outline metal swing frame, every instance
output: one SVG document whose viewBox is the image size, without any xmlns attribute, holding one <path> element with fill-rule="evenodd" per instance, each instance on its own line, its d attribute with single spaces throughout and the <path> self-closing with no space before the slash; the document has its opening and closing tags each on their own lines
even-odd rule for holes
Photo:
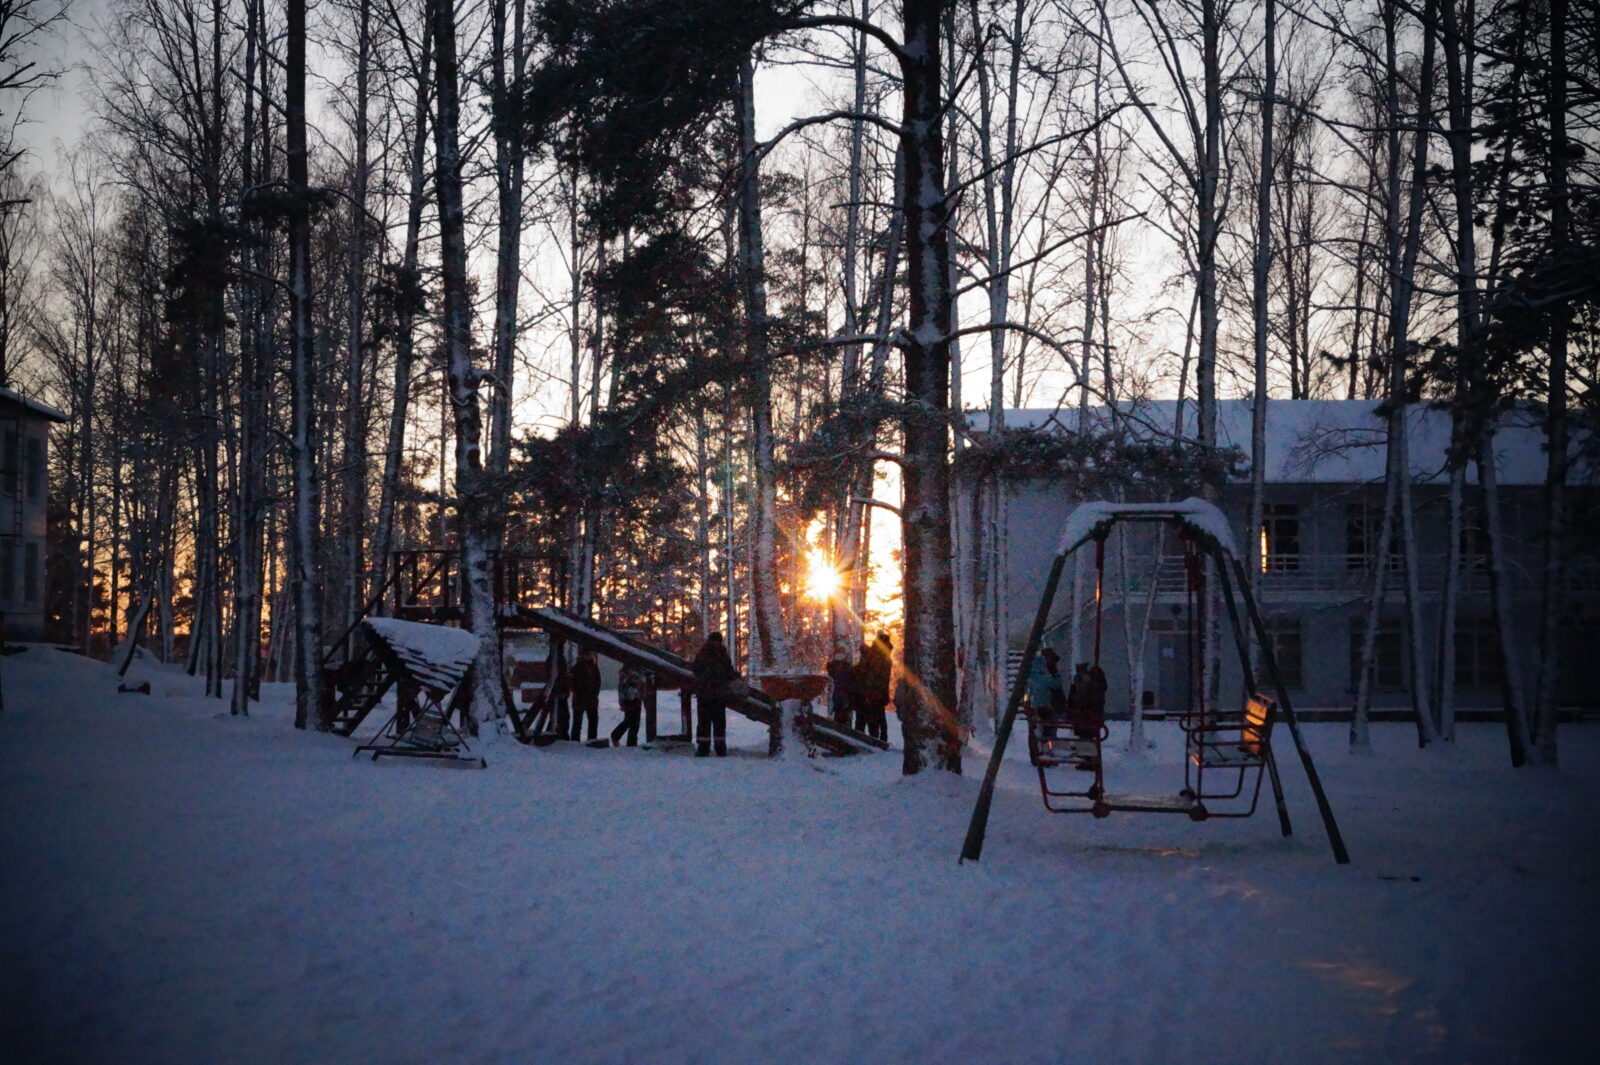
<svg viewBox="0 0 1600 1065">
<path fill-rule="evenodd" d="M 1105 725 L 1095 743 L 1095 782 L 1083 791 L 1052 789 L 1044 773 L 1059 762 L 1039 763 L 1036 729 L 1060 724 L 1027 711 L 1031 757 L 1039 774 L 1042 798 L 1051 812 L 1087 812 L 1102 818 L 1114 811 L 1182 813 L 1197 821 L 1215 817 L 1249 817 L 1256 811 L 1263 776 L 1270 780 L 1284 836 L 1292 832 L 1270 743 L 1272 724 L 1280 713 L 1289 727 L 1306 776 L 1315 798 L 1336 862 L 1346 864 L 1350 859 L 1295 714 L 1242 562 L 1206 528 L 1226 528 L 1226 520 L 1213 504 L 1191 500 L 1166 505 L 1093 503 L 1093 524 L 1057 551 L 1002 718 L 961 853 L 961 861 L 980 859 L 998 774 L 1017 715 L 1022 712 L 1029 673 L 1042 645 L 1043 635 L 1067 559 L 1089 542 L 1096 542 L 1097 561 L 1095 662 L 1099 662 L 1099 625 L 1105 542 L 1113 526 L 1122 521 L 1156 522 L 1178 528 L 1190 559 L 1190 605 L 1204 601 L 1204 568 L 1198 562 L 1205 556 L 1215 565 L 1246 688 L 1245 705 L 1237 721 L 1225 721 L 1205 709 L 1203 682 L 1181 724 L 1186 737 L 1185 790 L 1172 798 L 1106 795 L 1099 751 Z M 1236 589 L 1261 650 L 1262 661 L 1277 696 L 1276 701 L 1260 693 L 1251 664 Z M 1248 808 L 1211 810 L 1205 800 L 1236 800 L 1244 794 L 1247 776 L 1254 770 L 1255 780 Z M 1215 791 L 1205 788 L 1206 770 L 1234 774 L 1232 791 Z M 1087 799 L 1089 804 L 1069 803 L 1058 807 L 1052 799 Z M 1203 655 L 1191 655 L 1200 682 Z"/>
</svg>

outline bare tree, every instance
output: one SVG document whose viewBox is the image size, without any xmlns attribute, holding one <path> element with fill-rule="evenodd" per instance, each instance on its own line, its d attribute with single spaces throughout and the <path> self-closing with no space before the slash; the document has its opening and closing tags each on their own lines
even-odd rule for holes
<svg viewBox="0 0 1600 1065">
<path fill-rule="evenodd" d="M 293 461 L 294 500 L 292 554 L 296 633 L 295 650 L 297 709 L 295 727 L 305 728 L 308 722 L 320 732 L 330 728 L 322 683 L 322 618 L 318 579 L 320 488 L 313 414 L 317 359 L 312 321 L 311 236 L 311 193 L 308 170 L 306 96 L 306 0 L 288 0 L 285 74 L 286 172 L 291 203 L 289 221 L 292 425 L 289 443 Z"/>
<path fill-rule="evenodd" d="M 429 0 L 434 36 L 434 66 L 437 83 L 437 114 L 435 124 L 435 193 L 438 204 L 446 366 L 455 438 L 455 495 L 466 626 L 481 638 L 474 669 L 472 713 L 478 723 L 494 722 L 505 715 L 500 649 L 495 612 L 495 564 L 499 535 L 494 487 L 484 466 L 481 445 L 480 387 L 487 375 L 473 364 L 471 318 L 462 187 L 463 158 L 460 146 L 460 75 L 457 52 L 455 0 Z"/>
</svg>

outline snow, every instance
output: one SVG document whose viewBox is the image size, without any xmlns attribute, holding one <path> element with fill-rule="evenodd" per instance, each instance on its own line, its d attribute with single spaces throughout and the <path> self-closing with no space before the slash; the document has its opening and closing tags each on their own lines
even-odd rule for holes
<svg viewBox="0 0 1600 1065">
<path fill-rule="evenodd" d="M 567 613 L 549 608 L 538 608 L 531 612 L 561 634 L 582 634 L 586 640 L 596 645 L 598 652 L 619 661 L 635 660 L 648 669 L 680 683 L 693 677 L 693 671 L 683 660 L 663 652 L 625 639 L 605 627 Z"/>
<path fill-rule="evenodd" d="M 1384 478 L 1386 423 L 1376 415 L 1378 402 L 1361 400 L 1273 400 L 1268 403 L 1265 472 L 1267 483 L 1373 483 Z M 1524 406 L 1502 416 L 1495 437 L 1497 471 L 1501 485 L 1542 485 L 1546 469 L 1543 428 L 1536 411 Z M 1412 405 L 1407 411 L 1408 442 L 1413 477 L 1421 483 L 1443 483 L 1450 430 L 1448 411 Z M 1241 479 L 1247 479 L 1251 441 L 1251 403 L 1247 400 L 1220 400 L 1217 404 L 1217 441 L 1220 447 L 1237 447 L 1245 459 Z M 1171 434 L 1176 416 L 1176 401 L 1157 399 L 1120 410 L 1125 422 L 1137 435 Z M 1043 428 L 1053 424 L 1070 430 L 1077 427 L 1077 410 L 1013 409 L 1004 414 L 1009 428 Z M 1185 403 L 1185 434 L 1191 438 L 1196 434 L 1194 402 Z M 1110 416 L 1106 407 L 1098 406 L 1089 408 L 1090 424 L 1104 424 Z M 1576 427 L 1570 449 L 1575 456 L 1583 449 L 1584 429 Z M 987 416 L 976 411 L 967 417 L 979 432 L 987 423 Z M 1468 465 L 1468 483 L 1476 483 L 1476 466 Z"/>
<path fill-rule="evenodd" d="M 66 424 L 70 419 L 68 415 L 57 408 L 26 396 L 9 388 L 0 387 L 0 400 L 10 401 L 21 406 L 30 411 L 56 423 Z"/>
<path fill-rule="evenodd" d="M 1600 1028 L 1600 907 L 1600 726 L 1565 727 L 1560 771 L 1509 770 L 1499 726 L 1465 725 L 1453 754 L 1419 753 L 1411 726 L 1375 724 L 1371 756 L 1346 754 L 1343 724 L 1306 727 L 1355 863 L 1334 864 L 1294 757 L 1280 757 L 1297 836 L 1281 839 L 1274 816 L 1194 825 L 1181 816 L 1052 817 L 1041 810 L 1020 741 L 1008 751 L 982 863 L 956 864 L 986 751 L 969 752 L 969 778 L 933 772 L 904 780 L 896 757 L 767 761 L 765 727 L 732 718 L 729 759 L 694 759 L 687 749 L 528 748 L 491 735 L 488 771 L 349 757 L 357 740 L 292 730 L 292 693 L 276 685 L 245 720 L 168 669 L 167 696 L 118 695 L 109 667 L 37 647 L 0 661 L 6 710 L 0 713 L 0 1044 L 13 1062 L 458 1063 L 820 1062 L 935 1063 L 1568 1062 L 1587 1060 Z M 1108 788 L 1143 794 L 1177 787 L 1176 736 L 1151 722 L 1156 750 L 1107 755 Z"/>
<path fill-rule="evenodd" d="M 1068 518 L 1058 543 L 1056 555 L 1064 555 L 1083 543 L 1097 525 L 1117 515 L 1176 515 L 1215 539 L 1223 550 L 1235 558 L 1241 557 L 1226 516 L 1213 504 L 1194 496 L 1178 502 L 1124 503 L 1101 501 L 1088 501 L 1075 506 Z"/>
<path fill-rule="evenodd" d="M 475 634 L 461 629 L 389 618 L 371 617 L 363 622 L 386 643 L 405 664 L 415 678 L 436 695 L 443 695 L 454 689 L 471 665 L 479 649 L 480 641 Z"/>
</svg>

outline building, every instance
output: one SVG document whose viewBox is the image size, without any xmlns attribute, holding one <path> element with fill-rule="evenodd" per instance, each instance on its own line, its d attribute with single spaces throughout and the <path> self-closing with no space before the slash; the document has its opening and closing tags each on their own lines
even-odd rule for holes
<svg viewBox="0 0 1600 1065">
<path fill-rule="evenodd" d="M 5 619 L 5 637 L 14 640 L 43 640 L 45 636 L 45 602 L 49 427 L 69 421 L 67 415 L 53 407 L 0 387 L 0 609 Z"/>
<path fill-rule="evenodd" d="M 1240 544 L 1258 543 L 1260 604 L 1298 709 L 1348 710 L 1353 701 L 1362 638 L 1376 574 L 1386 435 L 1372 401 L 1277 401 L 1269 405 L 1263 526 L 1247 539 L 1249 473 L 1227 486 L 1220 501 Z M 1190 637 L 1181 546 L 1169 535 L 1157 549 L 1153 528 L 1132 532 L 1125 571 L 1113 535 L 1106 568 L 1101 660 L 1111 685 L 1113 713 L 1137 696 L 1149 710 L 1183 710 L 1190 694 Z M 1502 424 L 1495 441 L 1515 644 L 1523 678 L 1530 684 L 1538 662 L 1538 617 L 1543 546 L 1544 434 L 1532 416 Z M 1572 535 L 1562 609 L 1563 700 L 1567 705 L 1600 706 L 1600 537 L 1596 533 L 1600 500 L 1592 470 L 1575 462 L 1569 482 Z M 1449 522 L 1445 459 L 1450 430 L 1448 413 L 1417 408 L 1408 412 L 1412 504 L 1417 526 L 1420 598 L 1429 662 L 1437 664 L 1439 607 L 1447 560 Z M 1006 513 L 1007 631 L 1013 655 L 1024 645 L 1065 520 L 1075 503 L 1058 484 L 1037 478 L 1012 487 Z M 1461 560 L 1454 675 L 1460 709 L 1499 707 L 1500 666 L 1491 619 L 1484 528 L 1474 467 L 1469 466 Z M 1398 546 L 1389 556 L 1376 650 L 1373 706 L 1409 707 L 1412 682 L 1404 652 L 1402 574 Z M 1237 447 L 1249 465 L 1250 419 L 1249 401 L 1223 401 L 1218 410 L 1218 446 Z M 1077 660 L 1092 656 L 1093 553 L 1085 550 L 1085 573 L 1079 578 Z M 1071 662 L 1073 594 L 1069 568 L 1045 637 Z M 1024 410 L 1007 413 L 1009 427 L 1076 427 L 1078 412 Z M 1142 403 L 1136 414 L 1137 432 L 1171 431 L 1177 414 L 1175 402 Z M 1232 699 L 1240 690 L 1240 672 L 1229 638 L 1222 661 L 1222 692 Z M 1131 660 L 1126 650 L 1143 640 L 1143 655 Z M 1193 404 L 1188 404 L 1185 435 L 1192 436 Z M 1143 664 L 1137 695 L 1128 682 Z M 1105 422 L 1105 410 L 1090 411 L 1091 421 Z"/>
</svg>

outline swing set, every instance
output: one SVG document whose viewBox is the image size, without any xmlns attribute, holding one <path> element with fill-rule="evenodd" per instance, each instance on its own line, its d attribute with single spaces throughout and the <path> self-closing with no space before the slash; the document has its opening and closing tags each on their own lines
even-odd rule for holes
<svg viewBox="0 0 1600 1065">
<path fill-rule="evenodd" d="M 1226 518 L 1214 505 L 1196 498 L 1177 503 L 1141 504 L 1093 502 L 1080 505 L 1068 518 L 1001 722 L 961 854 L 961 861 L 980 858 L 997 776 L 1017 716 L 1025 719 L 1030 762 L 1037 772 L 1043 804 L 1053 813 L 1087 813 L 1102 819 L 1114 812 L 1186 814 L 1192 821 L 1251 817 L 1256 811 L 1264 778 L 1270 785 L 1283 836 L 1293 834 L 1272 745 L 1274 723 L 1280 715 L 1289 728 L 1338 864 L 1350 859 L 1298 723 Z M 1109 734 L 1104 715 L 1104 675 L 1100 665 L 1106 539 L 1115 525 L 1126 522 L 1160 524 L 1175 529 L 1183 546 L 1188 625 L 1191 698 L 1178 723 L 1186 739 L 1183 788 L 1171 795 L 1118 794 L 1106 790 L 1102 746 Z M 1066 562 L 1091 542 L 1095 553 L 1094 644 L 1092 669 L 1075 684 L 1066 706 L 1037 706 L 1025 696 Z M 1208 701 L 1202 618 L 1208 591 L 1208 559 L 1221 595 L 1245 684 L 1241 708 L 1225 709 Z M 1263 667 L 1277 698 L 1261 692 L 1250 658 L 1245 619 L 1258 640 Z"/>
</svg>

